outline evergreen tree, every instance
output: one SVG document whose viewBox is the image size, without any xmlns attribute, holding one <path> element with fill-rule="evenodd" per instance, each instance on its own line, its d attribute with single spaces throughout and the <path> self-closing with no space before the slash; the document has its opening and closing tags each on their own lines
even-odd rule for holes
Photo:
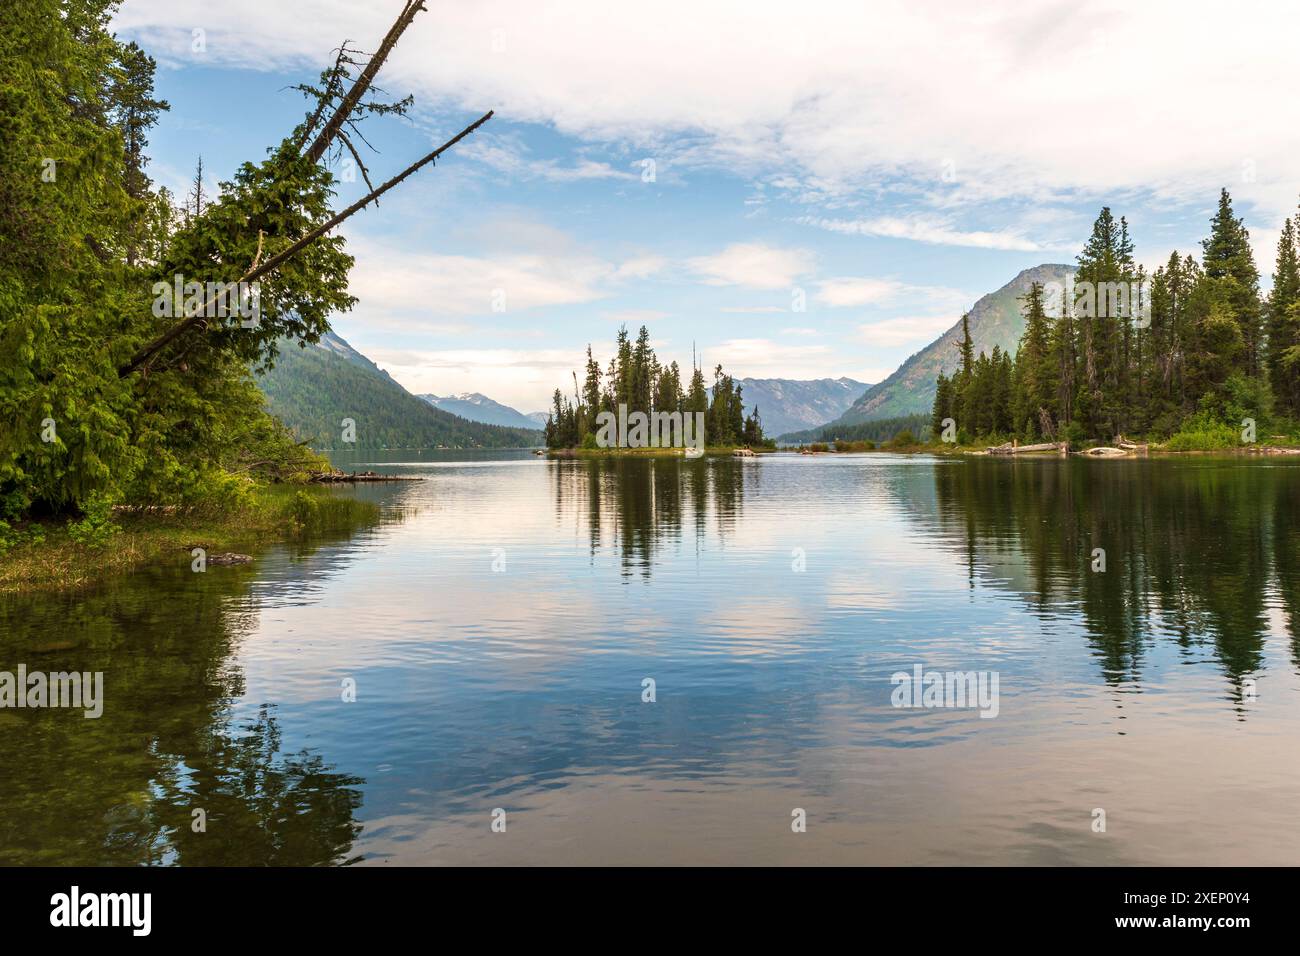
<svg viewBox="0 0 1300 956">
<path fill-rule="evenodd" d="M 1203 243 L 1203 267 L 1206 278 L 1221 287 L 1215 297 L 1220 302 L 1219 315 L 1234 319 L 1240 331 L 1246 374 L 1253 376 L 1260 374 L 1263 346 L 1263 325 L 1258 286 L 1259 278 L 1249 241 L 1249 234 L 1242 220 L 1234 216 L 1230 197 L 1226 189 L 1222 189 L 1216 214 L 1211 221 L 1211 234 Z"/>
<path fill-rule="evenodd" d="M 1040 282 L 1034 282 L 1021 300 L 1026 322 L 1016 357 L 1012 409 L 1013 430 L 1017 430 L 1026 441 L 1031 443 L 1038 438 L 1048 438 L 1054 430 L 1052 424 L 1052 411 L 1055 405 L 1054 384 L 1056 376 L 1051 353 L 1051 328 L 1046 309 L 1044 288 Z"/>
<path fill-rule="evenodd" d="M 582 392 L 581 419 L 579 425 L 579 440 L 584 442 L 587 434 L 594 434 L 596 430 L 596 417 L 602 409 L 601 372 L 599 363 L 593 357 L 591 346 L 589 342 L 587 349 L 586 375 Z"/>
<path fill-rule="evenodd" d="M 642 326 L 632 351 L 631 362 L 631 379 L 629 409 L 647 413 L 651 412 L 653 381 L 656 371 L 656 362 L 654 353 L 649 344 L 649 334 L 646 327 Z"/>
<path fill-rule="evenodd" d="M 1300 344 L 1300 337 L 1290 315 L 1291 307 L 1300 300 L 1300 266 L 1297 261 L 1297 238 L 1293 219 L 1287 218 L 1278 245 L 1277 261 L 1267 310 L 1269 322 L 1268 341 L 1268 368 L 1270 380 L 1279 409 L 1292 416 L 1300 415 L 1300 381 L 1293 368 L 1284 361 L 1289 350 Z"/>
<path fill-rule="evenodd" d="M 1116 222 L 1109 207 L 1103 207 L 1093 226 L 1092 234 L 1077 259 L 1076 279 L 1082 294 L 1074 309 L 1077 316 L 1078 364 L 1075 416 L 1085 434 L 1110 437 L 1123 427 L 1126 411 L 1127 373 L 1124 350 L 1123 316 L 1119 307 L 1121 300 L 1120 289 L 1126 290 L 1131 279 L 1132 249 L 1124 219 Z"/>
<path fill-rule="evenodd" d="M 943 421 L 952 416 L 952 383 L 940 370 L 936 383 L 936 390 L 931 417 L 931 434 L 932 440 L 939 441 L 944 427 Z"/>
</svg>

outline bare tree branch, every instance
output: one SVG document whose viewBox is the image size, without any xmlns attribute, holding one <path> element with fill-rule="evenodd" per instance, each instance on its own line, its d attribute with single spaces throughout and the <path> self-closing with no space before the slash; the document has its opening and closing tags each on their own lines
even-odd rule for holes
<svg viewBox="0 0 1300 956">
<path fill-rule="evenodd" d="M 338 107 L 333 113 L 306 153 L 312 163 L 319 162 L 338 132 L 343 123 L 358 105 L 396 43 L 418 13 L 425 9 L 423 0 L 406 0 L 403 10 L 384 38 L 379 48 L 371 58 Z"/>
<path fill-rule="evenodd" d="M 369 178 L 368 173 L 369 171 L 362 160 L 361 157 L 346 133 L 340 131 L 339 136 L 340 141 L 347 147 L 353 157 L 368 188 L 373 189 L 374 187 Z"/>
<path fill-rule="evenodd" d="M 320 96 L 316 109 L 308 121 L 304 126 L 294 146 L 295 151 L 300 150 L 307 137 L 316 129 L 329 103 L 333 101 L 343 70 L 343 63 L 347 53 L 347 40 L 345 40 L 338 50 L 334 67 L 329 74 L 329 81 Z"/>
</svg>

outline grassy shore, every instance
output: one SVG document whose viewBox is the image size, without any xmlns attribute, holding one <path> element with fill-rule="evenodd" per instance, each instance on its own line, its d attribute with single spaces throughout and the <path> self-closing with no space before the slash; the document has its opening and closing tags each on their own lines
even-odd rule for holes
<svg viewBox="0 0 1300 956">
<path fill-rule="evenodd" d="M 1178 441 L 1139 443 L 1148 445 L 1146 454 L 1151 457 L 1177 457 L 1187 455 L 1218 455 L 1226 457 L 1287 456 L 1300 455 L 1300 444 L 1280 436 L 1275 436 L 1272 440 L 1246 444 L 1229 444 L 1217 441 L 1197 442 L 1183 438 Z M 902 444 L 887 442 L 879 444 L 868 441 L 839 441 L 832 443 L 815 443 L 804 446 L 788 446 L 782 451 L 821 454 L 876 452 L 902 454 L 914 454 L 921 453 L 945 456 L 987 455 L 990 442 L 960 444 L 950 443 L 915 442 Z M 1072 456 L 1107 443 L 1093 441 L 1072 445 L 1070 451 Z M 1048 450 L 1006 457 L 1059 457 L 1056 451 Z"/>
<path fill-rule="evenodd" d="M 316 534 L 348 531 L 376 523 L 380 514 L 377 506 L 324 488 L 280 485 L 255 489 L 243 506 L 222 510 L 174 511 L 170 510 L 114 511 L 111 518 L 97 526 L 63 521 L 34 522 L 10 529 L 0 539 L 0 592 L 8 592 L 81 587 L 152 563 L 190 564 L 190 549 L 202 547 L 211 555 L 224 552 L 251 551 L 275 541 L 297 539 Z"/>
</svg>

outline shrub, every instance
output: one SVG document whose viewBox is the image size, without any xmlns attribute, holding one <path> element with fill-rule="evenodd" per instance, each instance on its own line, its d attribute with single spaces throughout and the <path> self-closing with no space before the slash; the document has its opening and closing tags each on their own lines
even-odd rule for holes
<svg viewBox="0 0 1300 956">
<path fill-rule="evenodd" d="M 1240 428 L 1224 423 L 1213 413 L 1203 410 L 1185 420 L 1178 432 L 1173 435 L 1166 444 L 1167 450 L 1180 451 L 1200 451 L 1223 450 L 1237 447 L 1240 443 Z"/>
<path fill-rule="evenodd" d="M 68 525 L 68 535 L 76 543 L 89 547 L 101 547 L 122 529 L 112 521 L 112 505 L 106 497 L 97 495 L 91 497 L 82 507 L 82 518 L 78 521 L 70 521 Z"/>
</svg>

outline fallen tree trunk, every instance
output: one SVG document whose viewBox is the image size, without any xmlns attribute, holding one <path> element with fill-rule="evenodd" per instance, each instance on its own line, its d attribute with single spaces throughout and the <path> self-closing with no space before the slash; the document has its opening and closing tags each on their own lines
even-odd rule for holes
<svg viewBox="0 0 1300 956">
<path fill-rule="evenodd" d="M 1011 455 L 1029 452 L 1052 451 L 1061 451 L 1065 443 L 1050 442 L 1031 445 L 1016 445 L 1012 443 L 1006 443 L 1002 445 L 987 448 L 990 455 Z"/>
</svg>

